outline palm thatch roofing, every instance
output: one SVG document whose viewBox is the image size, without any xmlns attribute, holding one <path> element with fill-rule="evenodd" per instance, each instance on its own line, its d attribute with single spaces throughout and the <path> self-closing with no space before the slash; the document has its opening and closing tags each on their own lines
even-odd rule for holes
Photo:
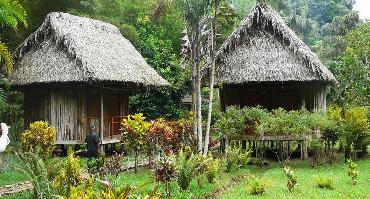
<svg viewBox="0 0 370 199">
<path fill-rule="evenodd" d="M 257 4 L 243 21 L 241 26 L 233 32 L 221 47 L 217 55 L 216 76 L 216 82 L 220 82 L 224 84 L 239 84 L 265 82 L 284 82 L 288 81 L 295 82 L 310 82 L 314 81 L 326 83 L 336 82 L 335 78 L 331 72 L 323 65 L 317 56 L 309 48 L 284 22 L 277 12 L 264 4 Z"/>
<path fill-rule="evenodd" d="M 168 82 L 159 75 L 153 68 L 149 66 L 141 55 L 128 40 L 123 37 L 117 27 L 111 24 L 100 21 L 59 12 L 54 12 L 48 14 L 43 24 L 18 47 L 15 54 L 15 67 L 11 79 L 11 83 L 16 86 L 24 86 L 38 84 L 88 83 L 97 82 L 106 82 L 125 85 L 146 86 L 161 86 L 168 85 Z"/>
</svg>

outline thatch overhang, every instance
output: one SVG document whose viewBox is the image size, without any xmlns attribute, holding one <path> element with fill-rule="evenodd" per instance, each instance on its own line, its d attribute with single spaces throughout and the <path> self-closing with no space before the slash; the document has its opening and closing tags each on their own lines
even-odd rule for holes
<svg viewBox="0 0 370 199">
<path fill-rule="evenodd" d="M 315 53 L 312 52 L 309 48 L 284 22 L 277 12 L 264 4 L 258 4 L 243 21 L 241 26 L 233 32 L 221 47 L 217 54 L 215 74 L 216 74 L 216 84 L 220 83 L 228 85 L 240 85 L 252 83 L 271 82 L 314 82 L 326 84 L 335 83 L 336 80 L 332 73 L 323 65 Z"/>
<path fill-rule="evenodd" d="M 15 55 L 15 65 L 11 80 L 12 85 L 19 88 L 33 86 L 68 85 L 95 85 L 106 84 L 124 87 L 159 86 L 165 86 L 170 84 L 164 79 L 151 67 L 146 62 L 142 56 L 127 39 L 122 36 L 117 27 L 111 24 L 100 21 L 59 12 L 49 13 L 41 27 L 27 38 L 17 49 Z"/>
</svg>

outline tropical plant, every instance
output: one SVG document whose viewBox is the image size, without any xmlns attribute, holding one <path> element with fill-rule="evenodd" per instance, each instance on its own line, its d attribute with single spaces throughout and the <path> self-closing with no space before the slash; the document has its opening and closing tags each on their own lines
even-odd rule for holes
<svg viewBox="0 0 370 199">
<path fill-rule="evenodd" d="M 229 146 L 227 148 L 226 146 L 224 161 L 225 170 L 226 172 L 230 172 L 235 169 L 239 167 L 238 162 L 239 164 L 239 156 L 240 150 L 238 148 L 234 148 Z"/>
<path fill-rule="evenodd" d="M 21 138 L 22 147 L 23 151 L 29 151 L 34 152 L 37 146 L 41 148 L 40 153 L 40 155 L 44 158 L 45 158 L 49 157 L 55 146 L 56 134 L 56 130 L 55 128 L 50 126 L 47 122 L 41 121 L 37 121 L 35 122 L 30 124 L 29 128 L 25 130 L 22 134 L 22 140 Z"/>
<path fill-rule="evenodd" d="M 262 179 L 259 178 L 259 177 L 252 175 L 248 177 L 247 190 L 251 195 L 262 195 L 270 185 L 270 182 L 266 180 Z"/>
<path fill-rule="evenodd" d="M 294 188 L 297 183 L 297 178 L 294 173 L 294 172 L 290 167 L 286 166 L 284 166 L 284 171 L 288 181 L 287 182 L 287 187 L 290 192 L 292 192 Z"/>
<path fill-rule="evenodd" d="M 346 158 L 348 158 L 350 153 L 352 149 L 353 148 L 357 150 L 362 150 L 366 151 L 367 143 L 366 144 L 367 139 L 369 136 L 369 122 L 367 118 L 367 111 L 365 107 L 352 107 L 354 108 L 349 108 L 345 111 L 345 115 L 344 115 L 342 128 L 343 128 L 342 134 L 344 134 L 342 136 L 346 144 L 345 150 L 346 154 Z"/>
<path fill-rule="evenodd" d="M 21 23 L 26 27 L 28 26 L 26 19 L 26 13 L 22 6 L 20 5 L 18 1 L 12 0 L 4 0 L 0 1 L 0 25 L 2 28 L 7 27 L 9 27 L 17 32 L 17 28 L 20 22 Z M 11 73 L 13 66 L 13 61 L 12 56 L 9 51 L 7 47 L 4 43 L 2 43 L 0 38 L 0 58 L 4 59 L 7 69 L 8 73 Z"/>
<path fill-rule="evenodd" d="M 218 130 L 220 132 L 220 136 L 233 136 L 238 135 L 243 133 L 245 129 L 245 118 L 243 113 L 240 108 L 233 106 L 228 106 L 226 110 L 217 121 L 216 120 L 215 126 Z"/>
<path fill-rule="evenodd" d="M 348 160 L 347 161 L 347 173 L 350 177 L 351 178 L 351 182 L 354 186 L 355 185 L 358 183 L 358 176 L 359 172 L 357 164 L 354 161 L 350 159 Z"/>
<path fill-rule="evenodd" d="M 174 161 L 175 166 L 178 173 L 177 178 L 177 183 L 179 186 L 181 190 L 187 190 L 192 179 L 193 179 L 193 175 L 196 169 L 196 165 L 194 160 L 194 156 L 192 154 L 189 156 L 181 150 L 175 158 Z"/>
<path fill-rule="evenodd" d="M 63 164 L 63 168 L 53 181 L 53 185 L 57 191 L 59 195 L 70 197 L 72 188 L 77 186 L 81 183 L 82 179 L 81 172 L 80 159 L 74 156 L 73 148 L 69 148 L 67 157 L 64 161 Z"/>
<path fill-rule="evenodd" d="M 49 160 L 43 159 L 43 156 L 40 155 L 41 149 L 40 147 L 36 147 L 33 153 L 29 151 L 23 153 L 19 153 L 18 156 L 21 162 L 16 168 L 25 174 L 31 182 L 33 187 L 33 194 L 35 198 L 47 199 L 51 199 L 56 197 L 57 192 L 53 185 L 53 178 L 59 175 L 59 171 L 63 168 L 60 164 L 56 162 L 52 162 Z"/>
<path fill-rule="evenodd" d="M 325 177 L 321 176 L 322 177 L 317 177 L 315 180 L 316 186 L 319 188 L 323 189 L 327 189 L 331 190 L 334 189 L 334 181 L 333 179 L 329 177 Z"/>
<path fill-rule="evenodd" d="M 133 115 L 128 115 L 127 119 L 124 119 L 122 123 L 123 128 L 122 131 L 123 132 L 122 137 L 122 142 L 125 146 L 133 151 L 135 155 L 135 173 L 137 170 L 139 152 L 144 150 L 147 144 L 146 139 L 147 139 L 147 135 L 150 125 L 150 123 L 145 121 L 144 122 L 145 118 L 142 113 L 137 114 Z"/>
<path fill-rule="evenodd" d="M 172 180 L 176 175 L 176 172 L 175 167 L 173 163 L 170 158 L 166 157 L 161 157 L 159 161 L 157 163 L 154 171 L 155 173 L 155 178 L 156 182 L 163 183 L 165 186 L 166 194 L 168 198 L 170 198 L 171 192 L 171 188 L 170 184 Z"/>
<path fill-rule="evenodd" d="M 211 159 L 210 160 L 206 165 L 207 166 L 206 171 L 206 177 L 209 183 L 213 183 L 215 182 L 215 178 L 216 178 L 218 174 L 220 169 L 219 168 L 220 163 L 218 159 L 213 158 Z"/>
</svg>

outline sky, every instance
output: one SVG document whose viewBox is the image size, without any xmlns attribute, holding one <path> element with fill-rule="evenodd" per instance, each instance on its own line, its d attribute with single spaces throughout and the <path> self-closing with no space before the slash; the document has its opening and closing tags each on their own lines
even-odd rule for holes
<svg viewBox="0 0 370 199">
<path fill-rule="evenodd" d="M 370 19 L 370 0 L 356 0 L 356 2 L 353 7 L 353 9 L 358 11 L 361 19 Z"/>
</svg>

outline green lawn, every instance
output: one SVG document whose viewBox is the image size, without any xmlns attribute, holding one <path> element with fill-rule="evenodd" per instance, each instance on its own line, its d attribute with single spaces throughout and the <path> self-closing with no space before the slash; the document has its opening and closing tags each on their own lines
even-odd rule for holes
<svg viewBox="0 0 370 199">
<path fill-rule="evenodd" d="M 3 185 L 8 185 L 27 180 L 27 178 L 25 174 L 20 171 L 16 169 L 18 165 L 19 167 L 20 162 L 14 155 L 5 153 L 0 155 L 0 160 L 1 158 L 2 162 L 0 166 L 0 187 L 5 186 Z"/>
<path fill-rule="evenodd" d="M 370 198 L 370 159 L 365 159 L 357 162 L 360 171 L 359 178 L 359 182 L 356 186 L 352 186 L 349 182 L 349 177 L 346 173 L 346 164 L 342 163 L 313 168 L 312 169 L 308 161 L 304 161 L 298 160 L 292 161 L 291 165 L 297 176 L 299 184 L 291 194 L 286 187 L 286 178 L 283 172 L 282 164 L 275 163 L 267 168 L 263 169 L 253 166 L 249 166 L 248 169 L 242 169 L 229 173 L 221 173 L 217 178 L 215 184 L 210 184 L 205 182 L 203 186 L 199 187 L 195 179 L 191 183 L 189 189 L 185 192 L 181 192 L 175 182 L 172 183 L 172 197 L 177 198 L 240 198 L 308 198 L 312 199 L 317 198 Z M 147 182 L 153 182 L 147 186 L 147 190 L 152 190 L 156 185 L 154 182 L 152 170 L 144 168 L 135 173 L 133 171 L 120 173 L 117 177 L 110 176 L 111 182 L 115 179 L 120 186 L 124 186 L 127 184 L 138 186 L 145 184 Z M 3 164 L 0 169 L 0 187 L 6 185 L 26 180 L 25 175 L 13 168 L 20 162 L 12 155 L 6 155 L 2 155 Z M 261 196 L 252 196 L 246 191 L 247 181 L 247 174 L 253 174 L 270 181 L 271 185 L 267 190 L 265 194 Z M 334 190 L 323 190 L 315 187 L 315 178 L 319 176 L 328 176 L 335 179 Z M 30 198 L 30 192 L 26 192 L 3 197 L 6 198 Z M 127 161 L 131 157 L 125 157 L 123 161 Z M 165 189 L 160 186 L 160 190 Z"/>
<path fill-rule="evenodd" d="M 250 169 L 252 173 L 271 182 L 271 186 L 267 190 L 265 194 L 261 196 L 252 196 L 248 193 L 246 188 L 247 184 L 246 180 L 234 188 L 222 194 L 222 198 L 301 198 L 308 198 L 312 199 L 317 198 L 370 198 L 370 159 L 362 160 L 357 162 L 360 171 L 358 184 L 354 186 L 349 183 L 349 177 L 346 172 L 345 164 L 336 164 L 334 165 L 316 168 L 312 168 L 306 163 L 301 163 L 303 162 L 293 164 L 292 166 L 298 179 L 298 186 L 291 194 L 286 187 L 286 178 L 283 172 L 281 165 L 276 165 L 271 168 L 263 170 L 255 168 Z M 318 176 L 331 176 L 335 181 L 334 186 L 334 190 L 324 190 L 315 187 L 315 178 Z"/>
</svg>

